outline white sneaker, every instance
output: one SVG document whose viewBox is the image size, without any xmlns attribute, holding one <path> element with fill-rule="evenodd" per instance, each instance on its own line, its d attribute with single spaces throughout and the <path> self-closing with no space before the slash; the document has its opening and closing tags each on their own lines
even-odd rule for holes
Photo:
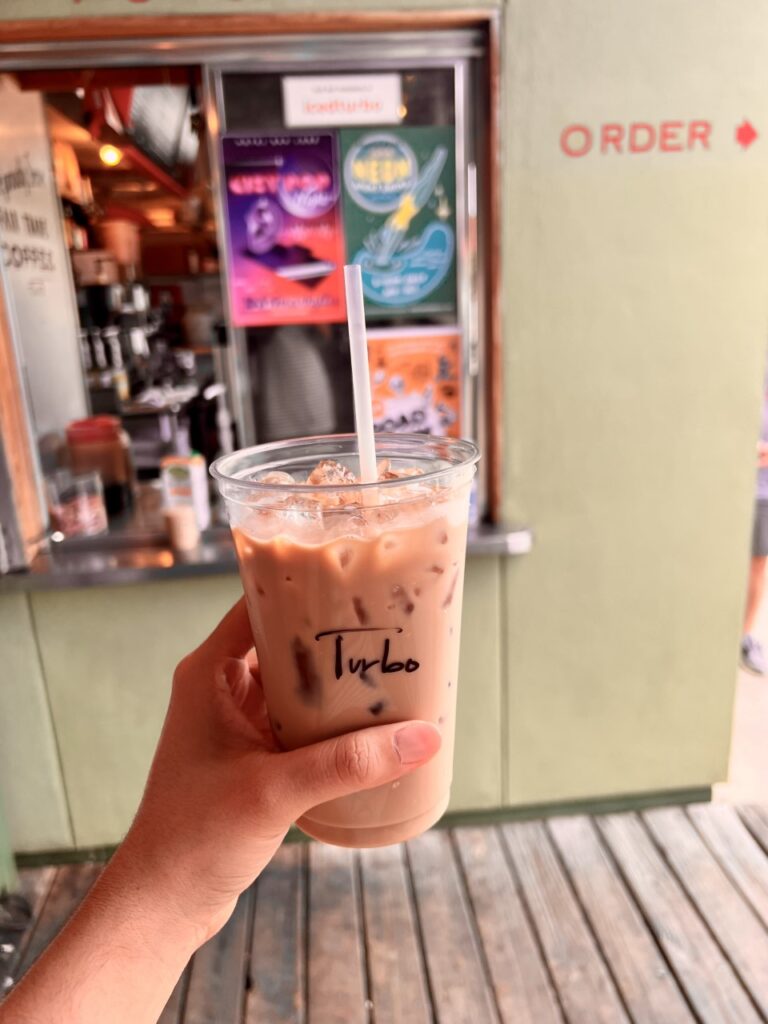
<svg viewBox="0 0 768 1024">
<path fill-rule="evenodd" d="M 767 668 L 765 652 L 759 640 L 748 634 L 743 637 L 741 644 L 741 659 L 744 667 L 755 674 L 760 675 L 765 675 Z"/>
</svg>

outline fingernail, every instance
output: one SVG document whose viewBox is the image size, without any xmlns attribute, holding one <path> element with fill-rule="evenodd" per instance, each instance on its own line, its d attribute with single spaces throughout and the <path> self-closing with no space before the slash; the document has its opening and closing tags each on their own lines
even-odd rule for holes
<svg viewBox="0 0 768 1024">
<path fill-rule="evenodd" d="M 425 760 L 435 753 L 440 744 L 440 735 L 434 727 L 425 723 L 414 723 L 403 727 L 396 732 L 393 741 L 395 749 L 400 759 L 403 764 L 414 764 Z"/>
</svg>

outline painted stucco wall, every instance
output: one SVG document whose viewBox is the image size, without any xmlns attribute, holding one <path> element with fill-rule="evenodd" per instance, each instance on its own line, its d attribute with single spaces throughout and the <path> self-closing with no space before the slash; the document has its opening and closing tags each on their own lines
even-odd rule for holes
<svg viewBox="0 0 768 1024">
<path fill-rule="evenodd" d="M 6 803 L 8 827 L 17 851 L 33 851 L 109 845 L 119 841 L 129 825 L 139 801 L 168 700 L 173 667 L 210 630 L 240 594 L 239 578 L 234 574 L 195 580 L 0 595 L 0 635 L 3 651 L 9 651 L 0 688 L 0 790 Z M 453 809 L 492 808 L 501 805 L 502 751 L 500 624 L 500 573 L 497 559 L 473 559 L 466 570 L 464 631 L 472 640 L 463 647 L 461 669 Z"/>
<path fill-rule="evenodd" d="M 506 9 L 505 260 L 505 488 L 507 513 L 535 525 L 536 550 L 505 573 L 509 770 L 506 800 L 533 802 L 706 783 L 722 778 L 726 769 L 736 656 L 751 528 L 755 454 L 768 320 L 768 20 L 760 2 L 657 0 L 605 4 L 599 0 L 513 0 Z M 705 120 L 711 127 L 709 149 L 641 153 L 593 152 L 574 159 L 560 151 L 560 134 L 566 125 L 649 122 L 658 128 L 663 120 Z M 736 143 L 735 129 L 747 117 L 760 137 L 746 151 Z"/>
</svg>

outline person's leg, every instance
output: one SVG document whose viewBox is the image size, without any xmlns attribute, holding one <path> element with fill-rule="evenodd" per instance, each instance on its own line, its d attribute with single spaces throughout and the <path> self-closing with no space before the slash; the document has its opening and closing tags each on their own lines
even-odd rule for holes
<svg viewBox="0 0 768 1024">
<path fill-rule="evenodd" d="M 765 573 L 768 557 L 762 555 L 752 556 L 750 564 L 747 599 L 745 613 L 743 633 L 747 635 L 751 634 L 764 592 L 765 586 Z"/>
<path fill-rule="evenodd" d="M 741 645 L 741 661 L 743 666 L 758 675 L 766 675 L 768 671 L 768 660 L 760 642 L 752 633 L 760 607 L 765 587 L 766 562 L 768 561 L 768 501 L 760 498 L 756 504 L 753 530 L 752 551 L 749 574 L 743 633 Z"/>
<path fill-rule="evenodd" d="M 760 499 L 756 502 L 752 544 L 752 555 L 749 573 L 743 632 L 741 644 L 741 661 L 743 666 L 758 675 L 768 675 L 768 659 L 760 642 L 752 633 L 759 611 L 765 587 L 766 562 L 768 561 L 768 500 Z"/>
</svg>

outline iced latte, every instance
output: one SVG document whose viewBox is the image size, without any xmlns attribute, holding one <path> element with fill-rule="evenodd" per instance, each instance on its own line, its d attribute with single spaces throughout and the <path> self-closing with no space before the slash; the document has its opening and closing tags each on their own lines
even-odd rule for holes
<svg viewBox="0 0 768 1024">
<path fill-rule="evenodd" d="M 358 483 L 354 437 L 319 438 L 264 446 L 220 459 L 213 468 L 227 502 L 272 726 L 279 743 L 289 749 L 366 726 L 415 718 L 434 722 L 444 734 L 441 750 L 430 762 L 391 784 L 316 806 L 297 823 L 305 832 L 323 841 L 346 846 L 375 846 L 398 842 L 420 833 L 440 818 L 448 803 L 451 782 L 462 596 L 469 493 L 478 451 L 471 443 L 410 435 L 377 436 L 379 481 L 365 486 Z"/>
</svg>

